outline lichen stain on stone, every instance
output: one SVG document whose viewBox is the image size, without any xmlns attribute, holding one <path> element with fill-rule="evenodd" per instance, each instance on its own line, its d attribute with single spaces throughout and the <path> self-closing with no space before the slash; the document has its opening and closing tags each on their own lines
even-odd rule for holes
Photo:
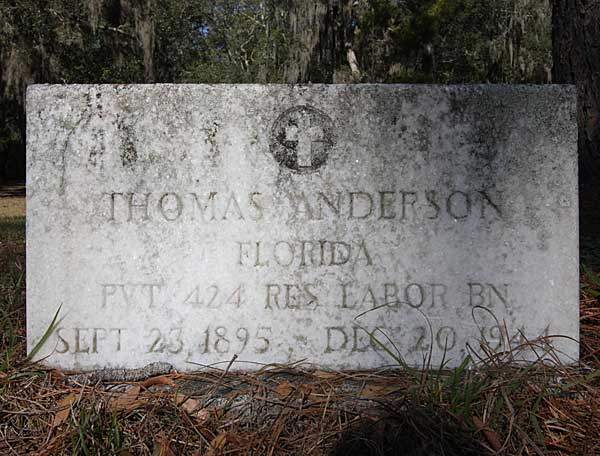
<svg viewBox="0 0 600 456">
<path fill-rule="evenodd" d="M 103 95 L 99 92 L 97 92 L 96 95 L 96 108 L 98 111 L 98 115 L 101 119 L 103 116 L 102 112 L 103 106 L 100 101 L 101 101 L 101 96 Z"/>
<path fill-rule="evenodd" d="M 504 100 L 492 96 L 484 97 L 469 93 L 461 97 L 453 96 L 449 97 L 450 105 L 450 114 L 456 124 L 467 124 L 470 128 L 463 134 L 465 142 L 468 146 L 473 157 L 487 163 L 493 161 L 504 144 L 508 141 L 511 130 L 509 126 L 512 120 L 506 116 L 509 114 Z"/>
<path fill-rule="evenodd" d="M 67 175 L 67 157 L 70 156 L 69 149 L 71 146 L 71 138 L 83 124 L 84 129 L 89 123 L 91 116 L 88 110 L 84 110 L 81 116 L 77 120 L 73 121 L 67 119 L 63 121 L 62 127 L 66 133 L 64 143 L 60 149 L 60 163 L 59 167 L 60 171 L 59 186 L 58 194 L 62 196 L 65 194 L 67 185 L 66 181 Z"/>
<path fill-rule="evenodd" d="M 89 92 L 85 92 L 84 94 L 85 102 L 86 100 L 86 105 L 88 109 L 88 110 L 93 107 L 92 106 L 91 96 Z"/>
<path fill-rule="evenodd" d="M 429 158 L 430 153 L 432 144 L 431 143 L 432 123 L 430 119 L 424 115 L 420 114 L 417 119 L 417 123 L 418 127 L 414 135 L 415 137 L 415 142 L 418 148 L 424 156 L 425 158 Z"/>
<path fill-rule="evenodd" d="M 219 159 L 221 154 L 216 137 L 218 133 L 219 129 L 221 125 L 217 121 L 213 121 L 211 125 L 208 126 L 201 129 L 206 135 L 204 139 L 205 144 L 209 144 L 210 146 L 208 157 L 212 166 L 214 167 L 218 165 Z"/>
<path fill-rule="evenodd" d="M 121 135 L 120 155 L 123 167 L 131 167 L 138 159 L 138 153 L 134 143 L 135 135 L 132 126 L 125 123 L 122 117 L 117 114 L 117 127 Z"/>
<path fill-rule="evenodd" d="M 123 166 L 130 166 L 134 164 L 137 160 L 138 156 L 137 151 L 130 138 L 126 137 L 124 140 L 121 150 L 121 157 Z"/>
<path fill-rule="evenodd" d="M 538 208 L 530 205 L 526 205 L 523 212 L 524 217 L 521 222 L 524 226 L 537 233 L 539 230 L 543 229 L 543 222 L 540 217 L 538 213 Z"/>
<path fill-rule="evenodd" d="M 88 157 L 88 163 L 93 167 L 97 166 L 98 162 L 103 156 L 105 152 L 104 140 L 105 134 L 103 130 L 96 130 L 92 132 L 92 142 L 90 151 Z"/>
<path fill-rule="evenodd" d="M 546 227 L 541 227 L 537 232 L 537 248 L 542 251 L 548 251 L 550 247 L 550 242 L 548 242 L 552 240 L 552 235 Z"/>
</svg>

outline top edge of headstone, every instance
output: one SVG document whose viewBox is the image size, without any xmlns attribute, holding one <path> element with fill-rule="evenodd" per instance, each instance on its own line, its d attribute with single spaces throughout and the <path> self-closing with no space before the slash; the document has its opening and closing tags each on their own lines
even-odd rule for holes
<svg viewBox="0 0 600 456">
<path fill-rule="evenodd" d="M 538 95 L 546 99 L 553 99 L 557 96 L 562 102 L 575 106 L 577 102 L 576 86 L 568 84 L 549 84 L 545 85 L 523 84 L 456 84 L 450 85 L 428 84 L 382 84 L 378 83 L 356 84 L 232 84 L 228 83 L 206 84 L 189 84 L 160 83 L 156 84 L 33 84 L 28 86 L 26 93 L 26 104 L 35 105 L 40 97 L 53 96 L 64 97 L 71 93 L 106 92 L 111 92 L 118 96 L 126 94 L 142 93 L 146 95 L 154 94 L 159 95 L 183 91 L 193 93 L 198 91 L 203 92 L 208 91 L 247 90 L 251 92 L 274 92 L 295 94 L 295 95 L 324 93 L 363 93 L 378 96 L 389 94 L 409 95 L 427 94 L 437 96 L 505 96 L 513 95 L 534 96 Z"/>
<path fill-rule="evenodd" d="M 60 88 L 93 88 L 97 87 L 112 88 L 143 88 L 184 87 L 245 87 L 298 88 L 344 88 L 363 89 L 376 88 L 399 89 L 419 89 L 448 91 L 471 90 L 489 90 L 534 91 L 553 91 L 558 90 L 575 93 L 577 87 L 572 84 L 460 84 L 397 84 L 375 83 L 351 84 L 305 83 L 294 84 L 276 83 L 259 84 L 255 83 L 154 83 L 152 84 L 32 84 L 27 87 L 27 93 L 40 90 L 50 90 Z"/>
</svg>

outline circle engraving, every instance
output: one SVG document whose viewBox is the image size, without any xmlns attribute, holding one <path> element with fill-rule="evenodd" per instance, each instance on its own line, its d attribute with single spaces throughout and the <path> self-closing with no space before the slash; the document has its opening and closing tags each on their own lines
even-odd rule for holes
<svg viewBox="0 0 600 456">
<path fill-rule="evenodd" d="M 279 164 L 299 173 L 312 173 L 324 165 L 335 142 L 334 126 L 330 116 L 311 106 L 298 106 L 285 111 L 277 118 L 272 127 L 270 139 L 270 149 L 274 157 Z"/>
</svg>

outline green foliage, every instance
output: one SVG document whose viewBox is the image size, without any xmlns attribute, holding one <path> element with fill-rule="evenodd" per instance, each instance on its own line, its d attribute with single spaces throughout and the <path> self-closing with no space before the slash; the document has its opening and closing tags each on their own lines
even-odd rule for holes
<svg viewBox="0 0 600 456">
<path fill-rule="evenodd" d="M 582 284 L 581 289 L 594 298 L 600 298 L 600 277 L 592 271 L 592 270 L 582 262 L 581 267 L 585 274 L 585 275 L 589 280 L 590 284 Z"/>
<path fill-rule="evenodd" d="M 331 82 L 335 72 L 348 69 L 345 47 L 351 45 L 358 57 L 363 82 L 420 81 L 449 82 L 512 82 L 536 80 L 536 68 L 550 64 L 550 6 L 547 0 L 409 0 L 401 2 L 390 0 L 338 0 L 329 12 L 310 66 L 314 82 Z M 104 82 L 145 82 L 143 48 L 138 28 L 142 13 L 127 2 L 116 0 L 95 2 L 102 5 L 98 19 L 90 17 L 88 1 L 70 0 L 46 0 L 42 9 L 38 0 L 25 0 L 0 6 L 0 45 L 3 65 L 2 90 L 4 99 L 18 99 L 29 82 L 87 83 Z M 170 2 L 152 2 L 149 24 L 153 32 L 152 65 L 158 82 L 282 82 L 290 44 L 303 38 L 293 35 L 288 26 L 291 2 L 256 0 L 179 0 Z"/>
<path fill-rule="evenodd" d="M 124 450 L 124 444 L 119 425 L 119 421 L 116 412 L 108 413 L 100 413 L 92 407 L 87 408 L 83 407 L 79 410 L 78 417 L 72 417 L 75 422 L 76 430 L 72 435 L 72 444 L 73 454 L 81 454 L 87 456 L 101 454 L 111 454 L 115 455 Z"/>
<path fill-rule="evenodd" d="M 229 0 L 219 0 L 206 10 L 202 24 L 199 28 L 198 51 L 197 59 L 189 63 L 183 70 L 181 79 L 186 82 L 207 83 L 220 83 L 282 82 L 283 68 L 280 64 L 286 48 L 285 24 L 281 19 L 281 10 L 276 7 L 277 2 L 267 2 L 260 0 L 235 1 Z"/>
<path fill-rule="evenodd" d="M 14 361 L 19 344 L 19 335 L 23 332 L 19 325 L 21 313 L 24 305 L 24 264 L 23 260 L 25 221 L 23 217 L 17 217 L 6 218 L 0 216 L 0 354 L 0 373 L 6 372 Z"/>
<path fill-rule="evenodd" d="M 372 2 L 362 2 L 356 36 L 359 46 L 358 54 L 363 56 L 362 66 L 367 70 L 366 81 L 455 83 L 462 82 L 549 82 L 549 70 L 551 66 L 551 16 L 549 0 L 431 0 L 402 2 L 400 7 L 396 3 L 383 0 L 377 0 Z"/>
<path fill-rule="evenodd" d="M 29 353 L 27 354 L 26 359 L 28 361 L 34 360 L 36 356 L 52 334 L 56 329 L 59 323 L 58 319 L 62 305 L 60 305 L 50 323 L 42 336 Z"/>
</svg>

